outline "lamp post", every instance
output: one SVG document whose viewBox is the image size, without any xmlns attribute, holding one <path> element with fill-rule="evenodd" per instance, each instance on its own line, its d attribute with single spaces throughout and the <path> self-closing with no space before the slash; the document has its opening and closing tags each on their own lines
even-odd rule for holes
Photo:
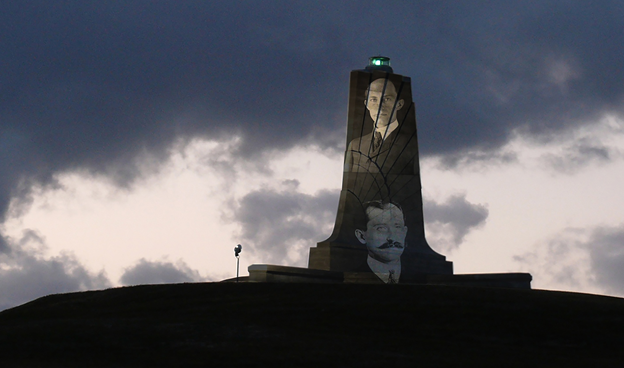
<svg viewBox="0 0 624 368">
<path fill-rule="evenodd" d="M 236 279 L 237 284 L 239 280 L 239 268 L 240 254 L 242 250 L 242 245 L 238 244 L 234 249 L 236 259 L 237 259 Z"/>
</svg>

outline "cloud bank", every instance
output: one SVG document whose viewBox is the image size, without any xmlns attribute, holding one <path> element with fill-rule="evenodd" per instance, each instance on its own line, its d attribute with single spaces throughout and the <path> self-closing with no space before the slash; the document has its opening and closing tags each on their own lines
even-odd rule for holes
<svg viewBox="0 0 624 368">
<path fill-rule="evenodd" d="M 21 238 L 17 240 L 9 239 L 10 245 L 10 250 L 0 255 L 0 310 L 15 306 L 45 295 L 59 293 L 93 289 L 102 289 L 112 286 L 104 272 L 94 273 L 88 270 L 70 253 L 66 253 L 52 257 L 45 257 L 46 246 L 45 241 L 39 234 L 31 230 L 25 232 Z"/>
<path fill-rule="evenodd" d="M 569 228 L 554 235 L 544 242 L 538 244 L 534 250 L 515 257 L 523 266 L 542 278 L 541 283 L 551 282 L 561 288 L 571 288 L 588 290 L 597 293 L 607 293 L 613 295 L 624 296 L 624 225 L 617 226 L 600 226 L 584 228 Z"/>
<path fill-rule="evenodd" d="M 479 204 L 473 204 L 467 201 L 464 194 L 451 196 L 443 203 L 437 203 L 431 200 L 424 200 L 423 207 L 428 242 L 436 249 L 446 252 L 452 251 L 461 245 L 466 235 L 472 230 L 484 226 L 489 213 L 487 206 Z"/>
<path fill-rule="evenodd" d="M 125 285 L 154 284 L 173 283 L 179 283 L 205 281 L 197 271 L 192 269 L 181 260 L 175 264 L 169 262 L 149 261 L 145 259 L 141 259 L 133 266 L 126 269 L 120 279 L 120 284 Z"/>
<path fill-rule="evenodd" d="M 291 181 L 284 184 L 289 188 L 284 190 L 262 189 L 250 192 L 241 199 L 235 211 L 235 219 L 241 226 L 240 238 L 244 247 L 261 257 L 263 263 L 287 264 L 307 267 L 307 249 L 324 239 L 317 238 L 325 233 L 328 237 L 333 225 L 338 204 L 339 190 L 323 190 L 313 195 L 304 194 L 297 191 L 298 182 Z"/>
</svg>

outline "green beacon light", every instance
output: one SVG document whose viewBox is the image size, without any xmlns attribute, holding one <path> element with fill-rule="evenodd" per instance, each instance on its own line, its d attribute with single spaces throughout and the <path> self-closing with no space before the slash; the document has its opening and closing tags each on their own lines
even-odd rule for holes
<svg viewBox="0 0 624 368">
<path fill-rule="evenodd" d="M 390 59 L 389 57 L 379 56 L 369 57 L 369 65 L 364 70 L 371 71 L 377 70 L 392 73 L 393 71 L 390 65 Z"/>
</svg>

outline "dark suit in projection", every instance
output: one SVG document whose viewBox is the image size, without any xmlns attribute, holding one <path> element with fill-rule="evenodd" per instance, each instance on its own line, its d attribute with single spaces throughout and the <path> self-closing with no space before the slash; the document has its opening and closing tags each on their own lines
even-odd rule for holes
<svg viewBox="0 0 624 368">
<path fill-rule="evenodd" d="M 402 129 L 400 126 L 387 136 L 378 147 L 375 147 L 374 131 L 351 141 L 348 147 L 345 159 L 345 172 L 352 172 L 376 174 L 391 174 L 414 175 L 415 160 L 417 154 L 411 146 L 415 146 L 416 140 L 415 133 Z"/>
</svg>

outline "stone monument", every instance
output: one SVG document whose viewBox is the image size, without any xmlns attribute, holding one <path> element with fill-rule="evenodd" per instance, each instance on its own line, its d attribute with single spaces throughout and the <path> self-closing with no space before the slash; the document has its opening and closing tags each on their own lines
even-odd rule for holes
<svg viewBox="0 0 624 368">
<path fill-rule="evenodd" d="M 369 58 L 369 65 L 363 70 L 351 71 L 347 125 L 347 134 L 342 187 L 334 230 L 330 237 L 310 249 L 308 268 L 258 264 L 249 266 L 249 282 L 281 282 L 420 283 L 523 288 L 530 288 L 531 274 L 518 273 L 453 275 L 453 264 L 431 248 L 425 238 L 415 107 L 412 98 L 410 78 L 393 73 L 388 57 L 379 56 Z"/>
<path fill-rule="evenodd" d="M 330 237 L 310 250 L 309 268 L 354 273 L 374 273 L 382 282 L 418 282 L 427 274 L 452 274 L 452 263 L 431 249 L 425 238 L 415 108 L 412 98 L 410 77 L 394 74 L 387 57 L 372 57 L 364 70 L 351 71 L 347 125 L 347 136 L 342 187 L 334 230 Z"/>
</svg>

